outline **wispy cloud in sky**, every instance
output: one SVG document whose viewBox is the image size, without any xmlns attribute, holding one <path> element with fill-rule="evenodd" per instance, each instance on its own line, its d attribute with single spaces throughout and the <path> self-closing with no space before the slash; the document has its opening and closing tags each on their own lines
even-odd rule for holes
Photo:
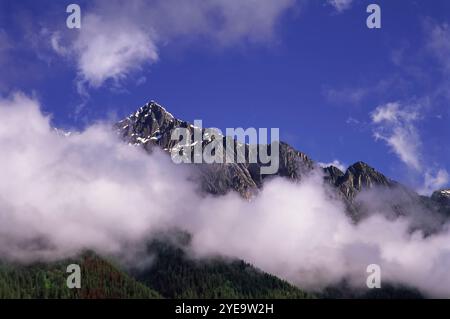
<svg viewBox="0 0 450 319">
<path fill-rule="evenodd" d="M 448 172 L 444 169 L 439 169 L 434 175 L 430 172 L 426 172 L 424 178 L 424 184 L 423 188 L 418 191 L 423 194 L 430 194 L 437 190 L 441 190 L 440 189 L 448 184 L 450 180 L 450 176 Z"/>
<path fill-rule="evenodd" d="M 445 169 L 432 167 L 426 163 L 422 139 L 419 131 L 417 127 L 417 122 L 423 119 L 420 114 L 421 107 L 417 105 L 407 106 L 403 105 L 398 102 L 394 102 L 379 106 L 370 114 L 374 130 L 373 134 L 376 140 L 383 140 L 406 166 L 423 176 L 423 184 L 417 188 L 417 191 L 423 194 L 428 195 L 434 191 L 448 184 L 449 180 L 448 172 Z"/>
<path fill-rule="evenodd" d="M 267 43 L 275 39 L 275 29 L 278 20 L 285 11 L 295 5 L 296 0 L 263 1 L 247 0 L 217 0 L 209 1 L 189 0 L 180 2 L 172 0 L 147 2 L 139 0 L 125 1 L 114 0 L 106 2 L 98 1 L 93 9 L 83 13 L 83 23 L 74 42 L 67 48 L 61 44 L 61 33 L 53 33 L 50 44 L 58 54 L 69 55 L 77 63 L 79 81 L 97 89 L 109 80 L 113 80 L 116 85 L 132 73 L 145 67 L 158 60 L 160 48 L 170 42 L 179 39 L 187 41 L 197 38 L 203 38 L 217 46 L 224 47 L 246 42 Z"/>
<path fill-rule="evenodd" d="M 334 7 L 336 11 L 340 13 L 350 8 L 353 2 L 353 0 L 328 0 L 328 4 Z"/>
<path fill-rule="evenodd" d="M 403 106 L 395 102 L 378 106 L 371 114 L 372 123 L 376 126 L 374 135 L 377 140 L 384 140 L 391 148 L 394 153 L 409 167 L 419 171 L 422 169 L 420 150 L 421 144 L 420 138 L 414 123 L 418 118 L 418 113 L 414 110 Z"/>
<path fill-rule="evenodd" d="M 422 193 L 428 194 L 440 187 L 445 186 L 447 182 L 445 177 L 447 172 L 443 158 L 446 146 L 434 153 L 429 152 L 435 148 L 430 139 L 430 131 L 440 132 L 441 136 L 447 133 L 440 120 L 448 117 L 448 105 L 450 101 L 449 79 L 450 71 L 449 59 L 450 55 L 450 28 L 448 23 L 443 23 L 430 18 L 422 18 L 419 27 L 422 31 L 421 35 L 414 45 L 405 40 L 391 50 L 391 64 L 388 74 L 380 78 L 375 78 L 363 85 L 358 83 L 343 85 L 339 88 L 334 85 L 323 90 L 323 94 L 328 102 L 348 107 L 357 105 L 361 109 L 373 108 L 373 100 L 380 100 L 374 109 L 365 111 L 363 117 L 369 114 L 375 140 L 384 141 L 389 148 L 409 170 L 406 179 L 415 184 L 415 188 Z M 348 108 L 349 112 L 347 123 L 351 123 L 356 127 L 361 128 L 366 125 L 366 121 L 359 115 L 357 109 Z"/>
<path fill-rule="evenodd" d="M 385 96 L 387 91 L 392 89 L 394 87 L 401 92 L 401 88 L 404 83 L 403 79 L 396 75 L 390 75 L 374 83 L 363 85 L 352 85 L 336 87 L 325 87 L 322 91 L 322 93 L 329 102 L 333 104 L 338 104 L 348 106 L 364 106 L 364 104 L 374 96 Z"/>
</svg>

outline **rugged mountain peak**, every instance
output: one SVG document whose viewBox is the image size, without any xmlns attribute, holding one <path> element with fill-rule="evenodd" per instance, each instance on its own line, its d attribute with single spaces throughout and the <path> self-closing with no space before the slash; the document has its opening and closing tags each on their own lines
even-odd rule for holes
<svg viewBox="0 0 450 319">
<path fill-rule="evenodd" d="M 192 132 L 199 129 L 184 121 L 177 119 L 162 106 L 154 101 L 150 101 L 135 112 L 115 125 L 124 140 L 131 144 L 143 146 L 147 151 L 151 151 L 153 146 L 157 146 L 164 150 L 169 151 L 174 147 L 176 142 L 171 140 L 171 135 L 174 129 L 178 127 L 188 128 Z M 209 193 L 218 194 L 223 194 L 233 189 L 245 197 L 251 196 L 258 188 L 262 187 L 265 179 L 270 176 L 260 175 L 261 163 L 243 163 L 239 164 L 229 163 L 223 164 L 205 165 L 201 166 L 203 188 Z M 345 173 L 334 167 L 329 167 L 324 169 L 326 180 L 339 189 L 348 200 L 352 201 L 358 192 L 367 187 L 370 188 L 376 185 L 388 186 L 392 184 L 390 180 L 364 162 L 357 162 L 348 168 Z M 296 150 L 284 142 L 279 143 L 279 169 L 276 175 L 295 180 L 299 180 L 318 166 L 305 154 Z"/>
<path fill-rule="evenodd" d="M 390 205 L 402 214 L 409 210 L 407 203 L 420 204 L 420 200 L 430 202 L 431 206 L 438 204 L 438 210 L 450 216 L 450 190 L 442 190 L 434 193 L 432 198 L 420 198 L 415 192 L 388 178 L 367 164 L 361 161 L 352 165 L 344 172 L 333 166 L 323 168 L 325 179 L 334 187 L 338 195 L 348 205 L 348 210 L 352 216 L 357 216 L 360 209 L 355 201 L 356 195 L 363 190 L 377 187 L 396 188 L 403 199 L 392 200 Z M 115 125 L 116 129 L 125 141 L 131 144 L 143 146 L 150 153 L 155 146 L 169 152 L 177 143 L 171 140 L 173 130 L 180 127 L 187 128 L 191 133 L 198 132 L 199 128 L 176 118 L 162 106 L 154 101 L 150 101 L 135 112 Z M 271 176 L 261 174 L 262 163 L 218 163 L 214 164 L 197 164 L 192 166 L 200 171 L 199 181 L 204 191 L 208 193 L 221 195 L 233 190 L 239 193 L 245 198 L 249 198 L 263 186 L 265 180 Z M 286 143 L 279 142 L 279 168 L 276 175 L 299 181 L 310 172 L 319 167 L 307 155 L 295 149 Z M 201 132 L 204 138 L 203 145 L 208 144 L 212 141 L 206 138 L 207 132 L 203 128 Z M 244 144 L 247 153 L 249 145 Z M 240 143 L 235 139 L 235 144 Z"/>
<path fill-rule="evenodd" d="M 384 185 L 388 186 L 394 182 L 385 176 L 366 163 L 361 161 L 359 161 L 352 165 L 348 168 L 345 175 L 352 175 L 358 178 L 361 182 L 366 184 L 367 186 L 378 185 Z"/>
<path fill-rule="evenodd" d="M 366 163 L 359 161 L 348 168 L 344 175 L 337 178 L 335 184 L 344 194 L 347 198 L 352 199 L 356 196 L 357 193 L 363 189 L 372 188 L 375 186 L 385 186 L 390 187 L 395 185 L 395 182 L 391 180 L 382 174 L 377 171 Z"/>
<path fill-rule="evenodd" d="M 173 130 L 179 127 L 187 128 L 192 133 L 200 129 L 187 122 L 177 119 L 163 107 L 154 101 L 150 101 L 135 112 L 114 126 L 125 141 L 134 145 L 142 145 L 149 153 L 155 145 L 169 152 L 177 143 L 171 140 Z M 196 165 L 202 174 L 202 185 L 207 192 L 215 194 L 223 194 L 231 190 L 237 191 L 245 197 L 251 196 L 263 184 L 263 180 L 266 176 L 261 174 L 262 163 L 219 163 L 210 165 Z M 313 169 L 313 162 L 305 154 L 294 149 L 286 143 L 280 142 L 279 146 L 279 169 L 277 175 L 297 180 L 305 173 Z M 205 129 L 201 129 L 205 145 L 212 141 L 206 137 Z M 245 143 L 246 153 L 250 147 Z M 240 143 L 235 139 L 235 145 Z"/>
<path fill-rule="evenodd" d="M 121 135 L 124 140 L 131 144 L 139 145 L 140 144 L 149 149 L 152 145 L 156 145 L 168 151 L 173 145 L 170 139 L 172 130 L 176 127 L 186 126 L 186 123 L 177 119 L 163 107 L 154 101 L 150 101 L 150 102 L 141 107 L 134 113 L 116 124 L 115 127 Z"/>
<path fill-rule="evenodd" d="M 374 170 L 373 168 L 366 163 L 362 161 L 359 161 L 349 166 L 349 169 L 360 170 Z"/>
<path fill-rule="evenodd" d="M 160 119 L 175 120 L 174 116 L 170 113 L 162 106 L 153 100 L 152 100 L 146 104 L 138 109 L 134 114 L 134 117 L 138 118 L 141 117 L 152 116 L 156 119 L 162 120 Z"/>
</svg>

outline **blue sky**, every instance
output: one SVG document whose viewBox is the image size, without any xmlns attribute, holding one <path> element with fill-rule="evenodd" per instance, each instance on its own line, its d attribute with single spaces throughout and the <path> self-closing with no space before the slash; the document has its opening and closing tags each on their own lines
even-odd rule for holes
<svg viewBox="0 0 450 319">
<path fill-rule="evenodd" d="M 362 160 L 390 176 L 420 191 L 428 192 L 432 189 L 449 186 L 450 156 L 450 4 L 448 0 L 383 1 L 345 0 L 209 1 L 193 0 L 117 1 L 0 0 L 0 94 L 5 98 L 17 90 L 38 99 L 44 112 L 52 114 L 54 125 L 67 129 L 80 129 L 98 120 L 120 119 L 151 99 L 158 101 L 177 117 L 190 121 L 201 119 L 206 127 L 279 127 L 281 138 L 319 162 L 328 163 L 336 160 L 347 165 Z M 65 6 L 75 2 L 81 6 L 82 29 L 67 29 Z M 366 27 L 366 6 L 375 2 L 381 6 L 382 29 L 373 30 Z"/>
</svg>

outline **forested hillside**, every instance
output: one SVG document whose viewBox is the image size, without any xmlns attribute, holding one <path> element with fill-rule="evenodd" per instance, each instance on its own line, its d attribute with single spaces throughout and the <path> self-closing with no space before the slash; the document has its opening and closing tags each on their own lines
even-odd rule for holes
<svg viewBox="0 0 450 319">
<path fill-rule="evenodd" d="M 55 263 L 39 263 L 26 266 L 6 263 L 0 264 L 0 298 L 80 298 L 84 299 L 107 298 L 249 298 L 305 298 L 310 296 L 299 289 L 276 277 L 260 271 L 249 264 L 242 261 L 228 261 L 219 258 L 201 261 L 190 259 L 181 248 L 172 244 L 156 241 L 149 245 L 149 252 L 155 257 L 153 263 L 146 269 L 127 271 L 111 262 L 92 253 L 85 253 L 81 257 L 71 260 L 66 260 Z M 79 264 L 82 272 L 81 289 L 68 289 L 66 285 L 67 275 L 66 266 L 73 263 Z"/>
<path fill-rule="evenodd" d="M 214 258 L 206 260 L 195 260 L 188 257 L 182 249 L 166 242 L 155 241 L 150 245 L 149 249 L 156 257 L 153 265 L 146 271 L 138 272 L 136 276 L 150 287 L 168 298 L 311 298 L 309 294 L 276 277 L 258 270 L 251 265 L 240 260 L 226 260 L 219 258 Z"/>
<path fill-rule="evenodd" d="M 27 266 L 7 264 L 3 263 L 0 267 L 0 298 L 111 298 L 160 298 L 159 294 L 140 283 L 107 261 L 91 253 L 87 253 L 78 259 L 62 261 L 57 263 L 27 265 Z M 73 262 L 80 265 L 82 274 L 81 289 L 68 289 L 66 283 L 67 276 L 66 267 Z"/>
</svg>

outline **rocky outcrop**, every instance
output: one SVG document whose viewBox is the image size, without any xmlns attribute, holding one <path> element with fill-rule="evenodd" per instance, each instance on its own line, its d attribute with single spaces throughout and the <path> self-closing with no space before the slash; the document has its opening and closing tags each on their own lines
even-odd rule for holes
<svg viewBox="0 0 450 319">
<path fill-rule="evenodd" d="M 344 175 L 337 176 L 340 174 L 334 170 L 331 172 L 333 175 L 335 180 L 334 184 L 348 199 L 353 200 L 360 191 L 364 189 L 368 189 L 381 186 L 388 187 L 394 187 L 396 183 L 374 169 L 367 164 L 363 162 L 357 162 L 348 168 Z"/>
</svg>

